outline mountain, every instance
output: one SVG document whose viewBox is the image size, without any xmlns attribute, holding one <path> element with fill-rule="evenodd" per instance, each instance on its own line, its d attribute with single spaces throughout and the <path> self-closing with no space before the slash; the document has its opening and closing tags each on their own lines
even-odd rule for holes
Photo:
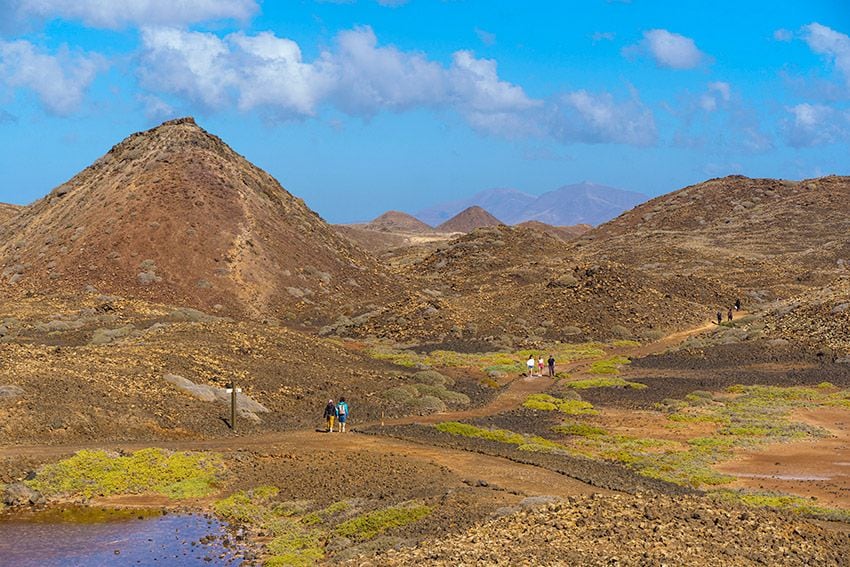
<svg viewBox="0 0 850 567">
<path fill-rule="evenodd" d="M 525 228 L 551 235 L 563 241 L 570 241 L 581 236 L 594 228 L 588 224 L 581 224 L 570 226 L 554 226 L 537 221 L 526 221 L 516 225 L 517 228 Z"/>
<path fill-rule="evenodd" d="M 502 225 L 501 221 L 479 206 L 472 206 L 462 211 L 450 219 L 436 227 L 436 231 L 446 233 L 459 232 L 466 233 L 478 228 Z"/>
<path fill-rule="evenodd" d="M 363 227 L 369 229 L 390 232 L 427 233 L 433 232 L 433 228 L 411 215 L 400 211 L 388 211 L 367 224 Z"/>
<path fill-rule="evenodd" d="M 608 259 L 658 273 L 676 273 L 688 275 L 712 275 L 751 292 L 761 298 L 784 297 L 826 284 L 848 273 L 850 263 L 850 177 L 831 176 L 797 182 L 773 179 L 753 179 L 741 176 L 731 176 L 704 182 L 651 200 L 588 233 L 576 242 L 580 256 Z"/>
<path fill-rule="evenodd" d="M 418 212 L 415 216 L 421 220 L 433 226 L 440 224 L 459 212 L 471 206 L 480 206 L 508 224 L 518 224 L 526 221 L 535 220 L 551 225 L 599 224 L 614 218 L 623 212 L 647 200 L 646 195 L 586 182 L 570 185 L 543 194 L 538 197 L 512 189 L 493 189 L 480 192 L 469 198 L 440 204 Z"/>
<path fill-rule="evenodd" d="M 478 206 L 488 211 L 496 217 L 511 223 L 515 222 L 511 219 L 518 210 L 523 210 L 531 204 L 537 197 L 514 189 L 490 189 L 478 193 L 468 198 L 439 204 L 420 211 L 415 214 L 417 218 L 432 226 L 436 226 L 445 222 L 462 211 L 472 206 Z"/>
<path fill-rule="evenodd" d="M 530 220 L 534 220 L 553 225 L 568 225 L 583 224 L 598 225 L 614 218 L 648 199 L 646 195 L 591 183 L 584 182 L 578 184 L 568 185 L 541 195 L 526 208 L 518 213 L 511 223 Z"/>
<path fill-rule="evenodd" d="M 275 179 L 240 156 L 218 138 L 204 131 L 190 118 L 182 118 L 127 138 L 100 159 L 0 228 L 0 288 L 4 292 L 79 292 L 90 285 L 105 293 L 248 316 L 272 316 L 317 323 L 338 314 L 340 304 L 353 307 L 390 292 L 392 288 L 374 259 L 339 235 L 299 199 L 286 192 Z"/>
</svg>

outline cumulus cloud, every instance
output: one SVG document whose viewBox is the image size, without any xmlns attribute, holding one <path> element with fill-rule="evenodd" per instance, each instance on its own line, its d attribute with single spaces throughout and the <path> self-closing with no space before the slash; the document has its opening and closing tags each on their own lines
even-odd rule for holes
<svg viewBox="0 0 850 567">
<path fill-rule="evenodd" d="M 0 41 L 0 85 L 10 88 L 22 88 L 33 92 L 50 113 L 58 115 L 68 115 L 79 107 L 88 88 L 104 64 L 103 59 L 97 55 L 75 54 L 64 48 L 53 54 L 39 48 L 27 41 Z"/>
<path fill-rule="evenodd" d="M 802 103 L 786 109 L 790 115 L 782 124 L 782 131 L 788 144 L 798 148 L 825 145 L 850 140 L 850 111 L 844 111 L 824 105 L 816 104 Z"/>
<path fill-rule="evenodd" d="M 457 112 L 472 128 L 485 133 L 509 137 L 532 136 L 552 136 L 563 142 L 650 144 L 656 140 L 656 129 L 652 113 L 634 93 L 630 99 L 616 101 L 609 93 L 569 92 L 547 102 L 530 97 L 522 87 L 500 78 L 496 61 L 477 57 L 470 51 L 456 51 L 448 65 L 429 59 L 426 54 L 380 44 L 371 27 L 363 27 L 340 32 L 329 47 L 311 60 L 305 59 L 297 42 L 266 32 L 253 35 L 238 33 L 225 36 L 170 28 L 143 29 L 139 71 L 140 82 L 150 95 L 174 95 L 210 110 L 235 107 L 243 111 L 260 110 L 277 119 L 298 119 L 316 115 L 323 106 L 330 105 L 350 115 L 368 118 L 384 111 L 399 112 L 420 108 Z M 722 99 L 724 90 L 719 82 L 714 88 Z"/>
<path fill-rule="evenodd" d="M 120 2 L 113 0 L 5 0 L 0 3 L 0 16 L 6 21 L 24 22 L 34 20 L 62 19 L 82 22 L 87 26 L 105 29 L 119 29 L 131 26 L 178 26 L 213 20 L 231 19 L 246 20 L 255 14 L 259 8 L 256 0 L 125 0 Z"/>
<path fill-rule="evenodd" d="M 499 78 L 495 61 L 477 58 L 469 51 L 454 53 L 452 64 L 446 67 L 417 52 L 406 52 L 392 46 L 380 46 L 372 28 L 365 27 L 344 31 L 337 35 L 333 48 L 322 53 L 314 61 L 305 61 L 298 43 L 267 32 L 254 35 L 238 33 L 221 38 L 213 34 L 166 28 L 144 29 L 142 35 L 143 48 L 139 73 L 142 85 L 150 91 L 178 95 L 211 110 L 234 104 L 241 110 L 264 109 L 281 118 L 312 117 L 322 103 L 328 102 L 350 115 L 369 117 L 386 110 L 399 112 L 419 107 L 450 108 L 459 112 L 478 128 L 496 131 L 509 116 L 542 104 L 529 98 L 522 88 Z"/>
<path fill-rule="evenodd" d="M 815 53 L 825 55 L 834 62 L 836 68 L 842 75 L 848 87 L 850 87 L 850 36 L 841 33 L 818 23 L 813 23 L 803 27 L 803 39 Z"/>
<path fill-rule="evenodd" d="M 657 132 L 653 114 L 633 93 L 632 99 L 617 102 L 609 92 L 596 94 L 583 90 L 563 94 L 555 102 L 552 109 L 553 114 L 548 121 L 553 135 L 562 142 L 605 143 L 620 143 L 641 146 L 647 146 L 656 142 Z"/>
<path fill-rule="evenodd" d="M 697 67 L 706 60 L 705 54 L 698 49 L 693 39 L 662 29 L 655 29 L 644 32 L 642 41 L 637 44 L 625 47 L 622 51 L 623 55 L 630 57 L 641 55 L 648 55 L 652 57 L 658 66 L 673 69 L 689 69 Z"/>
</svg>

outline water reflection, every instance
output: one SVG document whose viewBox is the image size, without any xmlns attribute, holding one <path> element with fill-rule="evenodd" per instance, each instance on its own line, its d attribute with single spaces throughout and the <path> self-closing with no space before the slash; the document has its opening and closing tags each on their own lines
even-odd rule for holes
<svg viewBox="0 0 850 567">
<path fill-rule="evenodd" d="M 122 511 L 81 508 L 67 508 L 0 519 L 0 567 L 82 567 L 131 565 L 135 566 L 164 565 L 172 566 L 197 565 L 237 566 L 242 563 L 238 551 L 229 545 L 229 537 L 220 523 L 200 515 L 178 514 L 163 514 L 158 511 Z"/>
</svg>

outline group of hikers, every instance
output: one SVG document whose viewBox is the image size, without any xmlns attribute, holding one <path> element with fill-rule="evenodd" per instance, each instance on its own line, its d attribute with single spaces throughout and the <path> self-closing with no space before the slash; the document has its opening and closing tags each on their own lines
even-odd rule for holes
<svg viewBox="0 0 850 567">
<path fill-rule="evenodd" d="M 334 403 L 334 399 L 330 399 L 327 404 L 324 411 L 324 418 L 327 424 L 327 432 L 333 432 L 335 421 L 337 422 L 339 432 L 346 432 L 346 424 L 349 413 L 349 408 L 344 397 L 341 397 L 338 403 Z"/>
<path fill-rule="evenodd" d="M 733 321 L 734 317 L 733 311 L 740 311 L 741 307 L 741 302 L 740 298 L 736 298 L 735 302 L 733 307 L 728 307 L 727 318 L 729 322 Z M 720 325 L 723 323 L 723 314 L 722 310 L 718 310 L 716 315 L 717 319 L 717 324 Z"/>
<path fill-rule="evenodd" d="M 544 376 L 544 359 L 542 354 L 540 354 L 536 361 L 534 356 L 531 354 L 526 362 L 529 377 L 536 376 Z M 555 358 L 551 353 L 547 361 L 548 367 L 548 377 L 555 377 Z M 536 366 L 538 370 L 538 374 L 534 373 Z"/>
</svg>

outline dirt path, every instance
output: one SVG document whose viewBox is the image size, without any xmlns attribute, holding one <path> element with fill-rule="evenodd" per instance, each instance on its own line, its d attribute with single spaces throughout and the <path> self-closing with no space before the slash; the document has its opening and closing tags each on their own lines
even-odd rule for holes
<svg viewBox="0 0 850 567">
<path fill-rule="evenodd" d="M 243 449 L 255 449 L 272 453 L 339 450 L 359 450 L 384 454 L 391 453 L 444 466 L 462 478 L 485 481 L 490 484 L 523 494 L 564 496 L 607 492 L 601 489 L 543 468 L 514 462 L 507 459 L 391 438 L 353 433 L 343 434 L 324 434 L 302 431 L 273 432 L 247 437 L 228 437 L 211 439 L 152 442 L 108 442 L 55 446 L 0 446 L 0 457 L 59 458 L 83 449 L 119 449 L 131 451 L 154 445 L 173 450 L 211 450 L 225 452 Z M 487 405 L 467 410 L 387 421 L 386 424 L 433 423 L 450 420 L 460 420 L 497 414 L 519 407 L 528 395 L 545 391 L 554 382 L 547 377 L 515 379 L 508 388 Z M 711 329 L 715 326 L 709 323 L 700 327 L 672 334 L 654 343 L 610 351 L 603 357 L 574 362 L 560 367 L 560 371 L 576 372 L 598 360 L 615 355 L 638 357 L 663 351 L 690 337 Z"/>
</svg>

